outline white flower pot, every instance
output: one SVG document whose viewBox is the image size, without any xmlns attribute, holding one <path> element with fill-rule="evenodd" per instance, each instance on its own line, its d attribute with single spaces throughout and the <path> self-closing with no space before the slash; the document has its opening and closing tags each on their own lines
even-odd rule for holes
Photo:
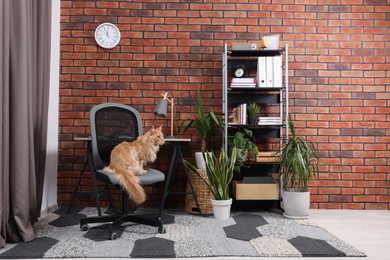
<svg viewBox="0 0 390 260">
<path fill-rule="evenodd" d="M 230 217 L 230 212 L 232 203 L 232 199 L 226 200 L 213 200 L 212 198 L 211 202 L 213 210 L 214 216 L 217 219 L 223 220 L 224 219 L 229 219 Z"/>
<path fill-rule="evenodd" d="M 243 150 L 238 148 L 236 148 L 236 160 L 239 162 L 245 162 L 247 161 L 248 151 Z"/>
<path fill-rule="evenodd" d="M 206 169 L 206 163 L 203 157 L 203 156 L 202 152 L 195 152 L 195 158 L 197 169 Z M 210 155 L 213 153 L 209 152 Z"/>
<path fill-rule="evenodd" d="M 283 200 L 284 216 L 288 218 L 301 219 L 308 218 L 309 216 L 310 200 L 310 193 L 309 191 L 305 192 L 301 192 L 283 191 Z"/>
</svg>

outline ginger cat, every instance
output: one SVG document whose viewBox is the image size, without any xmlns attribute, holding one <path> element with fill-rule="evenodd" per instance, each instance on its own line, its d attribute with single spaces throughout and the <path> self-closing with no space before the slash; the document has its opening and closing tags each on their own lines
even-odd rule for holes
<svg viewBox="0 0 390 260">
<path fill-rule="evenodd" d="M 158 151 L 160 147 L 165 141 L 162 131 L 162 126 L 155 128 L 154 127 L 143 135 L 138 137 L 137 140 L 130 142 L 123 142 L 114 147 L 111 153 L 109 166 L 104 168 L 104 170 L 116 174 L 117 177 L 122 188 L 128 191 L 130 199 L 134 201 L 137 204 L 141 204 L 147 199 L 143 188 L 139 183 L 139 178 L 135 176 L 144 175 L 147 171 L 143 169 L 143 166 L 156 160 Z"/>
</svg>

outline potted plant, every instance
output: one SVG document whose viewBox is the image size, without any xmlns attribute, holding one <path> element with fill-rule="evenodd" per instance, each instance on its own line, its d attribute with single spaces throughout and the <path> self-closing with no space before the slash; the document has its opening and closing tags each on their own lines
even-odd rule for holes
<svg viewBox="0 0 390 260">
<path fill-rule="evenodd" d="M 198 116 L 196 118 L 187 120 L 188 122 L 186 127 L 184 133 L 188 128 L 193 127 L 197 129 L 201 137 L 201 152 L 196 152 L 195 155 L 196 162 L 199 169 L 205 169 L 205 165 L 204 158 L 202 154 L 206 149 L 206 140 L 207 136 L 209 136 L 213 129 L 217 125 L 221 126 L 221 123 L 214 112 L 210 112 L 206 113 L 203 108 L 203 103 L 201 95 L 199 89 L 197 95 L 197 100 L 195 100 L 195 104 L 197 108 L 197 112 Z"/>
<path fill-rule="evenodd" d="M 248 121 L 249 124 L 256 124 L 256 119 L 257 115 L 260 111 L 260 108 L 258 104 L 254 102 L 250 102 L 247 107 Z"/>
<path fill-rule="evenodd" d="M 294 123 L 290 118 L 288 122 L 288 127 L 290 131 L 290 135 L 287 141 L 283 145 L 281 152 L 280 163 L 280 171 L 283 185 L 282 194 L 284 213 L 285 217 L 298 218 L 306 218 L 309 216 L 310 200 L 310 193 L 308 189 L 308 182 L 317 175 L 319 170 L 320 156 L 318 155 L 312 142 L 301 137 L 296 132 Z"/>
<path fill-rule="evenodd" d="M 228 219 L 230 216 L 230 211 L 232 200 L 229 196 L 229 190 L 230 184 L 232 180 L 236 159 L 236 149 L 232 147 L 230 157 L 223 148 L 219 154 L 219 158 L 216 157 L 214 153 L 209 153 L 205 151 L 202 154 L 206 162 L 206 169 L 207 177 L 201 174 L 200 170 L 198 169 L 187 161 L 183 159 L 183 164 L 187 169 L 195 174 L 200 177 L 212 194 L 214 198 L 211 202 L 213 209 L 214 217 L 218 219 Z"/>
<path fill-rule="evenodd" d="M 256 159 L 258 151 L 257 145 L 256 145 L 252 131 L 248 129 L 244 128 L 243 130 L 239 131 L 236 132 L 235 135 L 230 137 L 229 140 L 229 146 L 231 147 L 235 147 L 237 150 L 237 161 L 240 163 L 247 161 L 247 156 L 249 155 L 252 159 Z"/>
</svg>

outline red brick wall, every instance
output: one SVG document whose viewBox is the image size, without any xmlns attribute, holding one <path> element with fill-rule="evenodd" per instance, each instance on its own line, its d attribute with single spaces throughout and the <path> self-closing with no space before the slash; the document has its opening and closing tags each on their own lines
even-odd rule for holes
<svg viewBox="0 0 390 260">
<path fill-rule="evenodd" d="M 118 102 L 132 105 L 140 111 L 145 129 L 153 125 L 169 126 L 168 120 L 156 119 L 152 112 L 162 92 L 169 91 L 172 97 L 178 98 L 177 117 L 183 119 L 194 112 L 195 107 L 187 106 L 196 95 L 196 90 L 200 89 L 208 110 L 221 111 L 221 56 L 223 45 L 238 41 L 258 41 L 261 36 L 277 33 L 281 35 L 281 44 L 289 44 L 290 86 L 290 111 L 298 126 L 306 128 L 302 133 L 317 144 L 323 159 L 319 179 L 312 182 L 312 208 L 359 209 L 389 209 L 390 201 L 389 149 L 390 145 L 389 87 L 390 51 L 390 0 L 238 0 L 180 1 L 176 0 L 158 1 L 75 1 L 61 1 L 61 71 L 60 94 L 60 142 L 58 180 L 58 197 L 60 205 L 66 205 L 74 188 L 86 153 L 85 144 L 73 138 L 89 132 L 88 112 L 93 105 L 104 102 Z M 120 28 L 122 36 L 119 46 L 111 50 L 105 50 L 98 47 L 94 40 L 94 30 L 101 22 L 113 22 Z M 164 146 L 156 163 L 164 172 L 168 169 L 169 149 Z M 199 149 L 199 137 L 193 135 L 194 142 L 184 147 L 186 157 L 192 157 L 193 151 Z M 161 186 L 147 189 L 148 196 L 156 201 L 160 198 Z M 175 186 L 177 190 L 184 190 L 184 178 L 180 175 Z M 183 204 L 183 197 L 179 196 L 169 199 L 179 205 Z M 90 190 L 91 179 L 85 178 L 83 189 Z M 83 206 L 95 204 L 86 201 Z M 169 133 L 167 126 L 164 133 Z"/>
</svg>

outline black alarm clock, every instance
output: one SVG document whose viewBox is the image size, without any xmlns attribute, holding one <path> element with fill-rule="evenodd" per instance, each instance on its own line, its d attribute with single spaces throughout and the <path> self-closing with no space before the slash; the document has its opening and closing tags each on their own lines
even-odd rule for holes
<svg viewBox="0 0 390 260">
<path fill-rule="evenodd" d="M 245 73 L 245 66 L 243 65 L 238 65 L 235 70 L 234 73 L 235 77 L 240 78 L 244 77 Z"/>
</svg>

